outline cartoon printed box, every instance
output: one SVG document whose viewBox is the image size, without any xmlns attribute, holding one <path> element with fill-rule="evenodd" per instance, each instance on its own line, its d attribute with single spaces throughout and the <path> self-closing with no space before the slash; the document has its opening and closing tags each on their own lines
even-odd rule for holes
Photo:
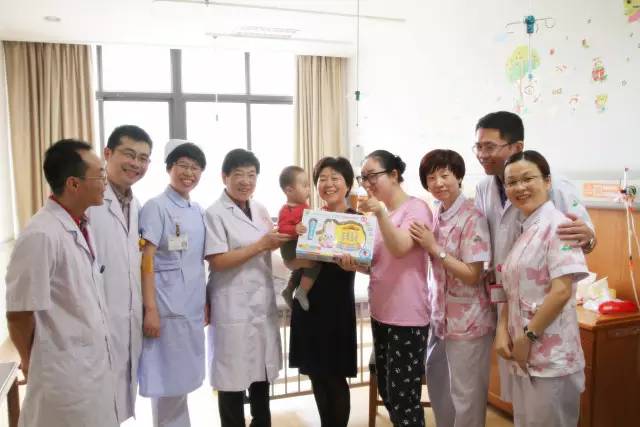
<svg viewBox="0 0 640 427">
<path fill-rule="evenodd" d="M 376 218 L 372 215 L 359 215 L 324 211 L 304 210 L 302 222 L 307 229 L 307 233 L 298 237 L 296 252 L 298 258 L 332 262 L 335 255 L 346 254 L 353 256 L 360 265 L 370 266 L 373 254 L 373 248 L 376 226 Z"/>
</svg>

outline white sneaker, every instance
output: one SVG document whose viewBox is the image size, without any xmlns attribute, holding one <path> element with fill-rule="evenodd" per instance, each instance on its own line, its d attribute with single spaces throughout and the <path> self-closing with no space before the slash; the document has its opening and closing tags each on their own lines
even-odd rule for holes
<svg viewBox="0 0 640 427">
<path fill-rule="evenodd" d="M 304 311 L 308 311 L 309 309 L 309 303 L 307 293 L 301 286 L 298 286 L 295 291 L 294 294 L 294 299 L 298 300 L 299 303 L 301 307 Z"/>
</svg>

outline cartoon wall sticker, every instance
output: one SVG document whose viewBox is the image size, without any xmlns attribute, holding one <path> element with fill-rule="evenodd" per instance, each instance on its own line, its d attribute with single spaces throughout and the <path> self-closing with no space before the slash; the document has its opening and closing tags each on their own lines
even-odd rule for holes
<svg viewBox="0 0 640 427">
<path fill-rule="evenodd" d="M 529 47 L 525 45 L 518 45 L 507 60 L 505 69 L 507 77 L 511 83 L 517 82 L 530 74 L 534 70 L 540 66 L 540 57 L 535 49 L 532 49 L 531 54 L 531 60 L 529 60 Z"/>
<path fill-rule="evenodd" d="M 530 56 L 529 46 L 521 45 L 516 47 L 506 62 L 506 74 L 509 81 L 515 85 L 516 91 L 516 95 L 514 98 L 514 111 L 520 114 L 529 112 L 525 104 L 535 103 L 539 101 L 540 95 L 539 85 L 537 79 L 532 77 L 532 71 L 540 66 L 540 56 L 536 50 L 532 48 Z"/>
<path fill-rule="evenodd" d="M 640 0 L 623 0 L 624 9 L 624 13 L 628 18 L 629 23 L 635 22 L 640 20 Z"/>
<path fill-rule="evenodd" d="M 578 94 L 574 94 L 569 97 L 569 104 L 572 112 L 575 112 L 580 101 L 580 95 Z"/>
<path fill-rule="evenodd" d="M 598 94 L 600 95 L 596 95 L 595 102 L 596 110 L 598 113 L 602 113 L 606 111 L 606 108 L 608 100 L 608 95 L 606 94 Z"/>
<path fill-rule="evenodd" d="M 599 56 L 593 59 L 592 78 L 593 82 L 602 82 L 606 81 L 607 77 L 606 71 L 602 60 Z"/>
</svg>

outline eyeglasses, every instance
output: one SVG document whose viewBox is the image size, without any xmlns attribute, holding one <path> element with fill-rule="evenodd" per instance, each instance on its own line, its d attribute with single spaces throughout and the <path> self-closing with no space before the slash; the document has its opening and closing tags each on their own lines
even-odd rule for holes
<svg viewBox="0 0 640 427">
<path fill-rule="evenodd" d="M 116 151 L 120 153 L 128 159 L 132 161 L 137 161 L 143 165 L 149 164 L 151 160 L 149 156 L 146 154 L 137 153 L 135 150 L 129 149 L 116 149 Z"/>
<path fill-rule="evenodd" d="M 202 172 L 202 168 L 200 166 L 196 165 L 191 165 L 184 163 L 175 163 L 175 165 L 179 168 L 184 171 L 190 171 L 194 173 L 198 173 Z"/>
<path fill-rule="evenodd" d="M 107 176 L 105 172 L 103 172 L 98 176 L 88 176 L 80 177 L 81 180 L 97 180 L 105 182 L 107 181 Z"/>
<path fill-rule="evenodd" d="M 531 185 L 535 179 L 540 178 L 542 178 L 542 175 L 537 175 L 533 176 L 529 176 L 518 179 L 515 179 L 507 181 L 504 183 L 506 189 L 512 189 L 518 186 L 519 182 L 523 184 L 523 186 L 527 187 Z"/>
<path fill-rule="evenodd" d="M 482 153 L 489 155 L 495 154 L 496 152 L 511 144 L 505 144 L 483 143 L 477 143 L 472 146 L 472 150 L 475 155 Z"/>
<path fill-rule="evenodd" d="M 377 181 L 380 175 L 388 173 L 388 171 L 386 170 L 381 170 L 383 171 L 373 172 L 365 175 L 365 174 L 356 177 L 356 179 L 359 185 L 363 185 L 363 183 L 367 182 L 371 184 L 375 184 Z"/>
</svg>

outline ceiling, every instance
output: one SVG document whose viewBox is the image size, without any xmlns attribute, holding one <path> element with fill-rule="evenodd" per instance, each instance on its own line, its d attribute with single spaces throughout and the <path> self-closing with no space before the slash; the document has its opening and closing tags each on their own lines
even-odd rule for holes
<svg viewBox="0 0 640 427">
<path fill-rule="evenodd" d="M 209 1 L 210 5 L 205 5 L 205 0 L 0 0 L 0 39 L 47 42 L 136 44 L 170 46 L 212 46 L 250 50 L 266 49 L 290 51 L 303 54 L 350 56 L 355 52 L 358 0 L 290 0 L 286 1 L 244 0 Z M 370 30 L 381 29 L 404 24 L 403 5 L 407 1 L 371 0 L 360 0 L 361 29 L 365 26 Z M 44 17 L 58 17 L 60 22 L 52 22 Z"/>
</svg>

